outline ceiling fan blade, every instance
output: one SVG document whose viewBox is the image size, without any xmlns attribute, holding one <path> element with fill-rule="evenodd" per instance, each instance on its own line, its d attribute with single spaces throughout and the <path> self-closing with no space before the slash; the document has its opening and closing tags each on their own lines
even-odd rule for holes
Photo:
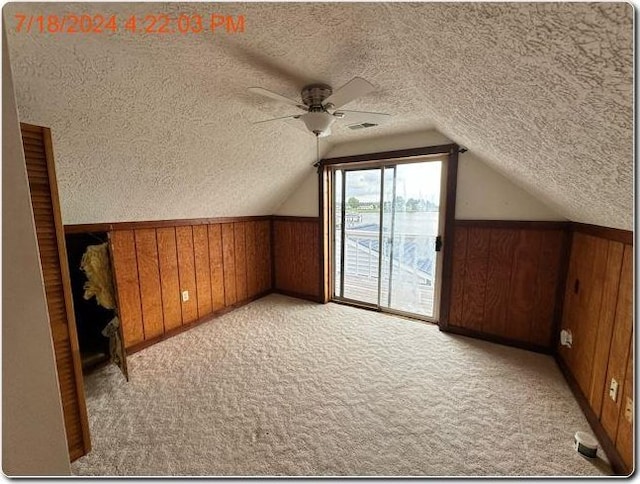
<svg viewBox="0 0 640 484">
<path fill-rule="evenodd" d="M 276 93 L 263 88 L 257 87 L 249 87 L 248 90 L 253 93 L 279 101 L 285 103 L 297 106 L 297 107 L 306 111 L 308 109 L 303 104 L 299 102 Z"/>
<path fill-rule="evenodd" d="M 338 108 L 376 89 L 373 85 L 364 79 L 359 77 L 355 77 L 336 91 L 331 94 L 328 98 L 324 100 L 323 105 L 332 104 L 334 108 Z"/>
<path fill-rule="evenodd" d="M 390 121 L 392 115 L 383 113 L 342 110 L 340 110 L 333 114 L 338 114 L 342 113 L 344 115 L 340 119 L 344 124 L 349 125 L 366 123 L 370 123 L 378 125 Z"/>
<path fill-rule="evenodd" d="M 301 116 L 299 115 L 290 115 L 286 116 L 274 118 L 254 122 L 251 124 L 259 124 L 278 120 L 289 119 L 293 119 L 293 120 L 297 119 Z"/>
<path fill-rule="evenodd" d="M 278 59 L 261 52 L 253 50 L 239 43 L 226 41 L 221 39 L 215 44 L 221 48 L 240 62 L 255 67 L 270 76 L 278 78 L 299 88 L 300 88 L 314 80 L 309 78 L 302 72 L 295 68 L 295 63 L 288 59 Z"/>
</svg>

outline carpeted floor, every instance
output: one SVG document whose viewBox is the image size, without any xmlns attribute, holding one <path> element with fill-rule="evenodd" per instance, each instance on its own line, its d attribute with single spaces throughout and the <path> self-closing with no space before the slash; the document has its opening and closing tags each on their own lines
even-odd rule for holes
<svg viewBox="0 0 640 484">
<path fill-rule="evenodd" d="M 128 357 L 131 380 L 128 384 L 114 367 L 105 368 L 85 378 L 93 450 L 71 466 L 75 475 L 382 475 L 387 476 L 600 475 L 610 472 L 603 460 L 588 461 L 572 448 L 574 432 L 591 429 L 551 357 L 439 332 L 436 326 L 334 304 L 320 305 L 273 294 Z"/>
</svg>

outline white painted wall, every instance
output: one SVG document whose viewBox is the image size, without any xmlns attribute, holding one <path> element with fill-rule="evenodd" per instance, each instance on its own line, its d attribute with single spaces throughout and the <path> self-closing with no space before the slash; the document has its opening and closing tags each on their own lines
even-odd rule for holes
<svg viewBox="0 0 640 484">
<path fill-rule="evenodd" d="M 525 220 L 548 221 L 561 221 L 566 219 L 537 199 L 490 167 L 470 152 L 459 155 L 456 209 L 456 219 L 479 220 Z"/>
<path fill-rule="evenodd" d="M 456 219 L 495 220 L 541 220 L 552 221 L 565 219 L 543 203 L 490 167 L 470 151 L 459 156 L 456 210 Z M 328 152 L 326 157 L 346 156 L 451 143 L 451 141 L 439 132 L 434 130 L 412 133 L 391 137 L 366 139 L 334 146 Z M 316 171 L 312 168 L 306 178 L 276 212 L 277 215 L 300 216 L 318 216 L 318 184 Z"/>
<path fill-rule="evenodd" d="M 318 177 L 316 168 L 312 167 L 307 175 L 302 182 L 277 210 L 275 215 L 310 217 L 314 217 L 318 216 L 319 203 L 318 184 Z"/>
<path fill-rule="evenodd" d="M 69 460 L 49 322 L 24 158 L 20 134 L 4 26 L 3 22 L 2 117 L 2 226 L 3 230 L 2 253 L 3 262 L 2 307 L 2 470 L 6 476 L 70 475 Z"/>
</svg>

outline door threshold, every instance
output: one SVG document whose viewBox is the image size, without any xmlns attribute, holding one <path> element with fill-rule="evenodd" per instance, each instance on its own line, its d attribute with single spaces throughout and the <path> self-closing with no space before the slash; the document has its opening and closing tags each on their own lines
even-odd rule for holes
<svg viewBox="0 0 640 484">
<path fill-rule="evenodd" d="M 340 298 L 332 298 L 328 301 L 338 304 L 359 308 L 379 313 L 386 314 L 417 322 L 432 324 L 438 326 L 439 322 L 433 319 L 413 314 L 395 310 L 391 310 L 374 305 L 371 305 L 357 301 Z"/>
</svg>

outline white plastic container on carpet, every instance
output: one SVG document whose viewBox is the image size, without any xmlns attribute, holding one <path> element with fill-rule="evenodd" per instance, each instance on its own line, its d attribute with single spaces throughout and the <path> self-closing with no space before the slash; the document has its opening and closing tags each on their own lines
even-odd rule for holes
<svg viewBox="0 0 640 484">
<path fill-rule="evenodd" d="M 595 458 L 597 454 L 598 443 L 596 439 L 591 435 L 585 432 L 578 431 L 575 435 L 575 440 L 574 447 L 578 452 L 586 457 L 591 458 Z"/>
</svg>

